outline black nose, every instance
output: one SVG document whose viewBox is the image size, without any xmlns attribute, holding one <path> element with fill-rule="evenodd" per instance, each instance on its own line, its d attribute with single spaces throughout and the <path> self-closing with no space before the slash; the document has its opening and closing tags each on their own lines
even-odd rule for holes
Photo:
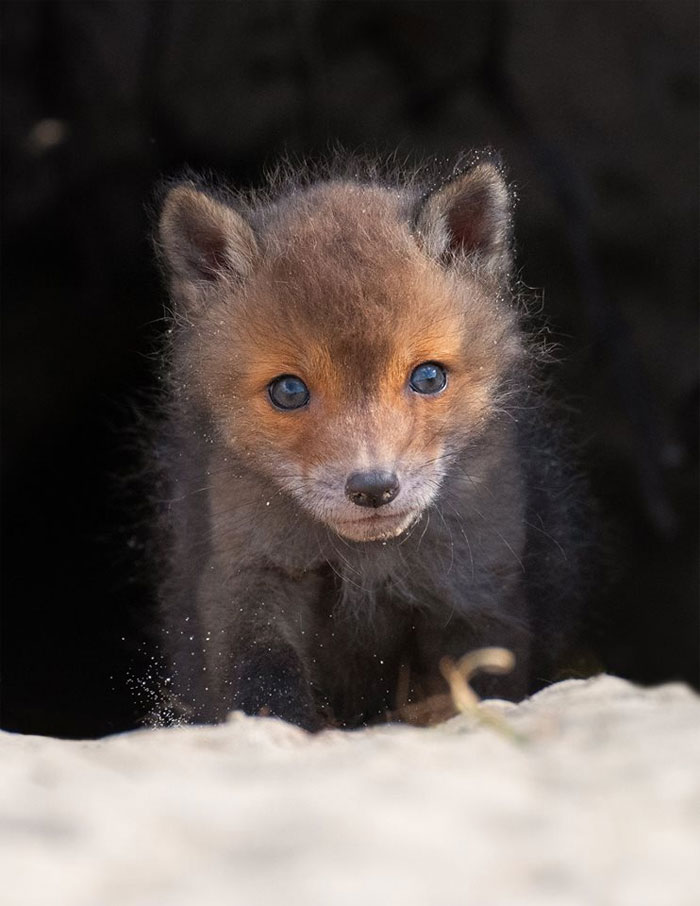
<svg viewBox="0 0 700 906">
<path fill-rule="evenodd" d="M 397 476 L 393 473 L 382 471 L 355 472 L 347 478 L 345 491 L 350 500 L 358 506 L 377 508 L 389 503 L 397 496 L 400 486 Z"/>
</svg>

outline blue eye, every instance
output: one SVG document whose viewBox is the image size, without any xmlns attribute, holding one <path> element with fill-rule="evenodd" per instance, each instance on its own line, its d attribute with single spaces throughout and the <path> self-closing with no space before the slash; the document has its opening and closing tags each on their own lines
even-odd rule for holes
<svg viewBox="0 0 700 906">
<path fill-rule="evenodd" d="M 433 362 L 428 362 L 418 365 L 412 372 L 409 381 L 410 388 L 419 394 L 436 394 L 442 391 L 445 387 L 447 383 L 447 371 L 440 365 Z"/>
<path fill-rule="evenodd" d="M 310 396 L 308 388 L 301 379 L 293 375 L 283 375 L 274 379 L 268 386 L 268 395 L 274 406 L 283 410 L 292 410 L 301 408 L 307 404 Z"/>
</svg>

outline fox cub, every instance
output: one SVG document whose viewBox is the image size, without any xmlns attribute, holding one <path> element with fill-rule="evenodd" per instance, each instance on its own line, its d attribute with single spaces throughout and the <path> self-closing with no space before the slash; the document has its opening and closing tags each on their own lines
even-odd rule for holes
<svg viewBox="0 0 700 906">
<path fill-rule="evenodd" d="M 160 460 L 166 493 L 160 528 L 164 565 L 161 587 L 162 637 L 168 656 L 171 703 L 183 720 L 216 723 L 234 709 L 277 716 L 305 728 L 364 725 L 395 710 L 399 675 L 409 673 L 409 701 L 443 689 L 438 662 L 485 645 L 507 646 L 517 657 L 513 673 L 483 680 L 480 693 L 518 700 L 548 681 L 575 634 L 581 602 L 581 566 L 586 545 L 581 490 L 535 375 L 533 344 L 526 339 L 513 290 L 510 193 L 498 161 L 486 155 L 442 181 L 420 171 L 381 176 L 355 166 L 314 175 L 297 171 L 246 197 L 192 178 L 169 185 L 160 210 L 157 244 L 169 285 L 172 309 Z"/>
</svg>

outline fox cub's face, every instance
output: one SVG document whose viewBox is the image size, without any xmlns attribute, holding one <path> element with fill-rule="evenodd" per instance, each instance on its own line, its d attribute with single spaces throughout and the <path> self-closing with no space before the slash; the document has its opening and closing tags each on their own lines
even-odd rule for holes
<svg viewBox="0 0 700 906">
<path fill-rule="evenodd" d="M 212 412 L 222 443 L 315 518 L 346 538 L 358 541 L 385 539 L 406 531 L 434 500 L 458 452 L 478 435 L 497 405 L 505 374 L 520 351 L 514 315 L 500 294 L 508 281 L 508 195 L 498 170 L 490 163 L 480 165 L 419 201 L 412 193 L 342 181 L 322 182 L 245 213 L 188 183 L 173 188 L 166 200 L 159 230 L 170 273 L 175 304 L 183 326 L 178 354 L 190 388 Z"/>
</svg>

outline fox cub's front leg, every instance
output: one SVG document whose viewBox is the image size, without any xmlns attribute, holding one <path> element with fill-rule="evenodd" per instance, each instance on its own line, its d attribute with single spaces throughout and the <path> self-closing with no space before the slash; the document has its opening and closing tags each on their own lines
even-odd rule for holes
<svg viewBox="0 0 700 906">
<path fill-rule="evenodd" d="M 313 575 L 293 579 L 281 571 L 271 569 L 244 569 L 234 577 L 217 583 L 212 569 L 200 589 L 199 608 L 202 630 L 213 644 L 205 646 L 205 656 L 213 702 L 217 712 L 215 719 L 221 720 L 231 710 L 241 710 L 248 714 L 275 716 L 309 730 L 320 729 L 321 723 L 310 679 L 303 642 L 302 625 L 310 625 L 308 614 L 317 583 Z"/>
</svg>

